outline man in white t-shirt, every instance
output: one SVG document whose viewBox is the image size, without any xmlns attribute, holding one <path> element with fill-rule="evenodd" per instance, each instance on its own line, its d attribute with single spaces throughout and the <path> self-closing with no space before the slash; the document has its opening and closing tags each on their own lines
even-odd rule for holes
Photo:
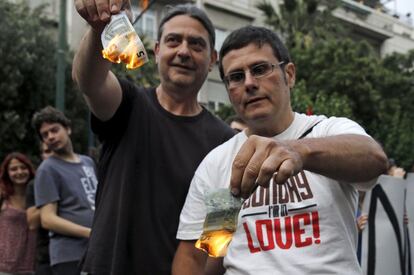
<svg viewBox="0 0 414 275">
<path fill-rule="evenodd" d="M 202 274 L 203 270 L 213 274 L 251 274 L 360 274 L 361 270 L 357 262 L 356 251 L 357 235 L 355 217 L 357 202 L 357 191 L 371 188 L 377 176 L 386 171 L 387 159 L 382 149 L 357 123 L 345 118 L 304 115 L 291 111 L 290 92 L 295 82 L 295 66 L 291 61 L 288 51 L 276 34 L 266 28 L 250 26 L 232 32 L 225 41 L 220 52 L 219 68 L 231 101 L 237 113 L 249 127 L 209 153 L 197 169 L 181 214 L 177 238 L 181 240 L 173 265 L 173 274 Z M 193 247 L 202 232 L 206 211 L 204 196 L 208 190 L 229 187 L 234 195 L 246 198 L 239 213 L 238 226 L 224 260 L 207 260 L 207 254 Z"/>
</svg>

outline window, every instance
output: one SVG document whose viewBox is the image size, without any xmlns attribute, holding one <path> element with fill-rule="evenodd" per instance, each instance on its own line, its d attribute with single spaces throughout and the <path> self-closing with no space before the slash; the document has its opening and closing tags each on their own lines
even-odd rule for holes
<svg viewBox="0 0 414 275">
<path fill-rule="evenodd" d="M 209 111 L 214 112 L 218 111 L 219 109 L 224 107 L 226 104 L 222 102 L 214 101 L 208 101 L 207 105 L 206 107 Z"/>
<path fill-rule="evenodd" d="M 143 35 L 150 39 L 156 40 L 156 16 L 153 10 L 147 10 L 139 20 L 139 21 L 135 23 L 134 27 L 140 37 Z M 132 11 L 133 11 L 133 15 L 134 21 L 136 17 L 140 15 L 141 11 L 141 9 L 134 7 Z"/>
<path fill-rule="evenodd" d="M 249 6 L 249 0 L 236 0 L 238 1 L 233 1 L 233 4 L 237 5 L 241 7 L 248 8 Z"/>
<path fill-rule="evenodd" d="M 208 110 L 214 112 L 216 110 L 215 105 L 216 105 L 214 101 L 209 101 L 207 105 Z"/>
<path fill-rule="evenodd" d="M 215 48 L 218 52 L 219 51 L 225 39 L 228 35 L 228 33 L 227 31 L 216 28 L 215 31 L 216 39 L 215 44 Z"/>
</svg>

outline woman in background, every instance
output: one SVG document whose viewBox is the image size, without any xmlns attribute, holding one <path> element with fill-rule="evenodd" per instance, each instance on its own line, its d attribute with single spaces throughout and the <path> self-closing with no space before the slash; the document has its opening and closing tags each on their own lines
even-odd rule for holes
<svg viewBox="0 0 414 275">
<path fill-rule="evenodd" d="M 26 216 L 26 191 L 27 185 L 34 177 L 34 169 L 32 164 L 26 156 L 20 153 L 11 153 L 6 156 L 0 167 L 0 263 L 0 275 L 7 274 L 32 274 L 34 269 L 34 260 L 36 240 L 36 231 L 29 229 Z"/>
</svg>

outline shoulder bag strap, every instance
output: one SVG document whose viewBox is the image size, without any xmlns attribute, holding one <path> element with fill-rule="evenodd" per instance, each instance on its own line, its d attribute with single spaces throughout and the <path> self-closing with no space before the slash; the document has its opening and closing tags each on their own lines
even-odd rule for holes
<svg viewBox="0 0 414 275">
<path fill-rule="evenodd" d="M 298 139 L 301 139 L 305 137 L 310 133 L 311 133 L 314 127 L 319 124 L 322 120 L 321 120 L 317 122 L 304 132 Z"/>
</svg>

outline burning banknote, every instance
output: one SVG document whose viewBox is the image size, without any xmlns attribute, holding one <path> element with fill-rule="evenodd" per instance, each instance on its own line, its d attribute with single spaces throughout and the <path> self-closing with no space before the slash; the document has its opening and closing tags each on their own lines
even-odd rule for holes
<svg viewBox="0 0 414 275">
<path fill-rule="evenodd" d="M 148 62 L 148 57 L 143 44 L 125 13 L 123 12 L 112 16 L 110 21 L 103 31 L 101 37 L 103 48 L 102 54 L 104 58 L 114 63 L 125 63 L 128 69 L 134 69 L 139 67 Z"/>
<path fill-rule="evenodd" d="M 226 256 L 227 248 L 232 239 L 233 234 L 237 228 L 237 224 L 238 216 L 242 202 L 231 194 L 229 189 L 223 188 L 206 193 L 205 203 L 207 208 L 207 215 L 203 227 L 203 232 L 195 245 L 198 248 L 207 252 L 212 257 L 221 257 Z"/>
</svg>

